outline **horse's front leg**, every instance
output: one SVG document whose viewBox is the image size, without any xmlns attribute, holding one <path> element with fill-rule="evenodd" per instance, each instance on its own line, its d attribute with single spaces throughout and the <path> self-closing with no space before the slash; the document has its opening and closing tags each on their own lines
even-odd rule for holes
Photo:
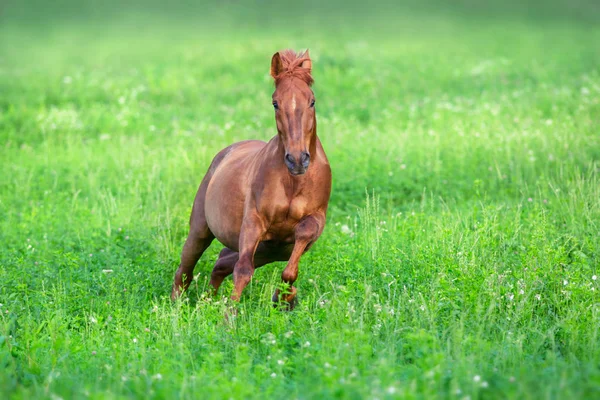
<svg viewBox="0 0 600 400">
<path fill-rule="evenodd" d="M 254 255 L 258 246 L 266 231 L 264 221 L 255 213 L 244 216 L 240 233 L 239 242 L 239 258 L 234 267 L 233 273 L 234 287 L 234 292 L 231 298 L 235 301 L 239 301 L 243 290 L 247 286 L 251 279 L 255 270 L 254 261 Z"/>
<path fill-rule="evenodd" d="M 288 303 L 290 308 L 294 308 L 294 301 L 297 291 L 293 284 L 296 280 L 298 276 L 298 266 L 300 258 L 310 245 L 315 242 L 322 233 L 325 223 L 325 216 L 322 214 L 310 215 L 301 220 L 296 227 L 295 232 L 295 241 L 292 253 L 286 267 L 282 273 L 282 280 L 289 285 L 289 293 L 280 296 L 280 291 L 278 288 L 273 296 L 273 300 L 276 304 L 281 300 Z"/>
</svg>

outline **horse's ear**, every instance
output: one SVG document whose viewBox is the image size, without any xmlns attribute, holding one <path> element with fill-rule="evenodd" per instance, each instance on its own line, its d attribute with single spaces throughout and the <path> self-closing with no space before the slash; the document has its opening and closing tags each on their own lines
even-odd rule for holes
<svg viewBox="0 0 600 400">
<path fill-rule="evenodd" d="M 312 62 L 310 58 L 308 48 L 305 53 L 304 53 L 302 57 L 307 59 L 302 62 L 300 66 L 303 68 L 310 70 L 308 71 L 310 72 L 312 68 Z"/>
<path fill-rule="evenodd" d="M 271 63 L 270 71 L 271 77 L 275 78 L 281 73 L 283 69 L 283 65 L 279 52 L 278 52 L 273 55 Z"/>
</svg>

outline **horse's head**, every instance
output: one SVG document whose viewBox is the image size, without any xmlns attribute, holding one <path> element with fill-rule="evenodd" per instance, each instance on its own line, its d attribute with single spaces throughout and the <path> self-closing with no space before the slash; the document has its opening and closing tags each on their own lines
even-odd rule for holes
<svg viewBox="0 0 600 400">
<path fill-rule="evenodd" d="M 276 88 L 272 97 L 278 133 L 285 149 L 284 161 L 291 175 L 301 175 L 305 173 L 310 163 L 311 156 L 310 151 L 315 134 L 316 127 L 315 110 L 315 100 L 314 95 L 310 87 L 313 81 L 311 74 L 311 62 L 308 51 L 298 54 L 290 50 L 275 53 L 272 58 L 270 74 L 275 80 Z"/>
</svg>

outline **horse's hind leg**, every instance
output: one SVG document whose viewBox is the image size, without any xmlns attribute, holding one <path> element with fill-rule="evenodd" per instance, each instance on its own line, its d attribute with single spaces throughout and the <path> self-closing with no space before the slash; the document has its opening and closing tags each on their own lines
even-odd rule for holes
<svg viewBox="0 0 600 400">
<path fill-rule="evenodd" d="M 224 248 L 220 253 L 217 261 L 215 265 L 211 274 L 210 284 L 214 290 L 214 294 L 217 293 L 220 286 L 225 278 L 233 273 L 234 267 L 237 262 L 239 258 L 239 253 L 232 250 L 228 248 Z"/>
<path fill-rule="evenodd" d="M 225 278 L 233 273 L 235 265 L 239 259 L 239 253 L 225 247 L 221 252 L 212 272 L 210 283 L 214 290 L 214 294 L 216 294 L 220 286 Z M 262 242 L 258 246 L 254 256 L 254 265 L 257 268 L 276 261 L 284 261 L 288 259 L 291 249 L 283 248 L 275 248 Z"/>
<path fill-rule="evenodd" d="M 172 289 L 171 297 L 174 301 L 184 291 L 188 288 L 193 278 L 193 271 L 197 262 L 203 253 L 210 245 L 214 237 L 208 226 L 205 216 L 205 209 L 204 205 L 206 190 L 212 174 L 207 174 L 203 180 L 200 186 L 195 199 L 190 219 L 190 230 L 182 251 L 180 265 L 176 272 Z"/>
</svg>

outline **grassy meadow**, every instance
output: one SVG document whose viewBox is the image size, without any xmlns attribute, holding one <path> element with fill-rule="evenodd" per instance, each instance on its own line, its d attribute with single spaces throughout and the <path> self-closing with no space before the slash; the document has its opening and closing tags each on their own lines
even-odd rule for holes
<svg viewBox="0 0 600 400">
<path fill-rule="evenodd" d="M 12 399 L 232 398 L 289 399 L 551 399 L 600 398 L 600 188 L 600 8 L 592 1 L 473 3 L 468 1 L 349 4 L 339 1 L 302 4 L 239 2 L 125 5 L 112 0 L 103 5 L 62 1 L 55 3 L 9 1 L 0 12 L 0 397 Z M 300 263 L 298 305 L 292 313 L 274 309 L 270 301 L 285 263 L 258 268 L 242 299 L 236 319 L 224 319 L 233 282 L 227 278 L 217 298 L 207 296 L 208 278 L 221 246 L 216 240 L 197 265 L 195 281 L 183 299 L 172 304 L 169 297 L 195 192 L 214 154 L 230 143 L 246 139 L 270 139 L 276 132 L 271 102 L 273 85 L 268 73 L 272 54 L 281 48 L 311 49 L 319 133 L 333 169 L 333 189 L 325 233 Z"/>
</svg>

